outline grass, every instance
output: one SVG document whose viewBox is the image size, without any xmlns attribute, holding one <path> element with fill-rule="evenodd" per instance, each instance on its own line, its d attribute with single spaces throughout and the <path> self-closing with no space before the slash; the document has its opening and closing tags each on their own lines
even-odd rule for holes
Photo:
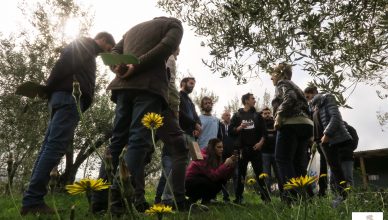
<svg viewBox="0 0 388 220">
<path fill-rule="evenodd" d="M 230 203 L 221 203 L 209 206 L 211 211 L 191 213 L 190 219 L 207 219 L 214 220 L 255 219 L 253 220 L 268 219 L 273 220 L 278 219 L 282 220 L 299 219 L 304 219 L 303 208 L 300 208 L 299 204 L 288 206 L 282 203 L 278 197 L 272 197 L 273 201 L 269 204 L 262 203 L 259 197 L 253 191 L 249 191 L 244 194 L 246 204 L 241 206 Z M 388 217 L 387 210 L 388 192 L 383 191 L 381 192 L 353 192 L 345 202 L 337 208 L 331 208 L 331 201 L 332 197 L 330 195 L 323 198 L 314 198 L 309 202 L 307 219 L 321 220 L 351 219 L 352 212 L 384 212 L 386 218 Z M 89 220 L 96 219 L 111 219 L 108 217 L 94 216 L 88 213 L 88 206 L 87 201 L 84 195 L 75 196 L 71 196 L 67 194 L 59 193 L 53 195 L 46 196 L 46 201 L 52 208 L 54 199 L 61 219 L 69 219 L 71 206 L 75 204 L 75 219 L 85 219 Z M 9 195 L 0 197 L 0 219 L 21 219 L 19 212 L 21 201 L 21 195 L 16 194 L 14 203 Z M 167 215 L 162 219 L 188 219 L 188 212 Z M 56 219 L 56 216 L 35 216 L 32 215 L 21 218 L 26 220 L 33 219 Z M 139 219 L 157 219 L 156 216 L 147 216 L 141 213 Z M 149 191 L 147 194 L 147 201 L 153 201 L 153 192 Z M 127 218 L 112 218 L 115 219 L 129 219 Z M 221 201 L 221 197 L 217 200 Z M 14 205 L 15 201 L 17 207 Z"/>
</svg>

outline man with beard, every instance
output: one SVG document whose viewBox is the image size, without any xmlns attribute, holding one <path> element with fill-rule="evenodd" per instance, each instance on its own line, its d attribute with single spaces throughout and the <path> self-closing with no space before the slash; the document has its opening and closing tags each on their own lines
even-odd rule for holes
<svg viewBox="0 0 388 220">
<path fill-rule="evenodd" d="M 198 138 L 201 132 L 201 123 L 199 118 L 196 112 L 195 107 L 192 101 L 188 95 L 193 91 L 196 82 L 194 77 L 186 77 L 181 80 L 180 86 L 181 88 L 180 94 L 179 117 L 179 122 L 180 126 L 187 136 L 191 137 L 192 138 Z"/>
<path fill-rule="evenodd" d="M 211 113 L 213 105 L 212 99 L 206 96 L 202 98 L 201 103 L 201 110 L 204 112 L 198 117 L 200 118 L 202 131 L 198 139 L 198 143 L 201 149 L 207 147 L 209 140 L 212 139 L 216 138 L 223 139 L 221 138 L 220 127 L 220 123 L 219 119 L 214 116 L 211 115 Z"/>
</svg>

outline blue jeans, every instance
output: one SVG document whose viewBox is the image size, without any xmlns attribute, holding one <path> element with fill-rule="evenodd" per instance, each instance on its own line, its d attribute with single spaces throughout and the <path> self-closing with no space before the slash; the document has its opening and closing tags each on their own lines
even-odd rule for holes
<svg viewBox="0 0 388 220">
<path fill-rule="evenodd" d="M 170 191 L 167 185 L 167 180 L 165 176 L 165 174 L 169 180 L 170 178 L 170 173 L 172 169 L 172 158 L 164 152 L 163 151 L 164 154 L 162 156 L 162 165 L 164 170 L 164 174 L 162 170 L 161 176 L 158 183 L 156 190 L 155 201 L 155 203 L 157 203 L 161 202 L 162 198 L 164 200 L 172 200 L 173 196 Z M 169 181 L 170 183 L 171 184 L 172 184 L 170 179 Z"/>
<path fill-rule="evenodd" d="M 34 166 L 29 186 L 23 197 L 23 206 L 39 205 L 45 203 L 43 198 L 47 193 L 47 188 L 50 178 L 50 173 L 53 168 L 58 165 L 61 159 L 66 152 L 66 150 L 73 140 L 74 132 L 79 120 L 79 116 L 75 100 L 70 92 L 54 92 L 51 96 L 48 104 L 51 115 L 51 119 L 48 125 L 44 141 Z"/>
<path fill-rule="evenodd" d="M 268 192 L 271 192 L 271 186 L 273 182 L 271 166 L 273 168 L 275 175 L 276 179 L 279 179 L 275 158 L 274 154 L 264 153 L 262 153 L 263 167 L 263 173 L 264 173 L 268 174 L 268 178 L 265 178 L 265 182 Z"/>
<path fill-rule="evenodd" d="M 153 151 L 151 131 L 144 126 L 141 122 L 141 120 L 146 113 L 151 112 L 160 113 L 162 108 L 162 98 L 159 96 L 145 91 L 131 90 L 115 90 L 116 103 L 115 116 L 111 142 L 109 148 L 112 155 L 113 169 L 114 173 L 117 169 L 120 155 L 125 145 L 128 145 L 128 149 L 124 159 L 131 174 L 131 180 L 136 189 L 135 184 L 137 177 L 144 174 L 144 165 L 147 154 Z M 94 203 L 100 203 L 103 205 L 107 205 L 107 190 L 106 190 L 93 193 L 92 199 Z M 100 169 L 99 178 L 107 179 L 104 163 L 102 163 Z M 118 190 L 118 187 L 115 181 L 111 189 Z"/>
<path fill-rule="evenodd" d="M 280 180 L 279 189 L 283 191 L 283 185 L 290 179 L 294 177 L 298 177 L 306 175 L 307 154 L 307 148 L 309 143 L 309 139 L 313 136 L 313 126 L 308 124 L 285 124 L 278 130 L 277 135 L 275 151 L 275 158 L 279 173 L 279 182 Z"/>
</svg>

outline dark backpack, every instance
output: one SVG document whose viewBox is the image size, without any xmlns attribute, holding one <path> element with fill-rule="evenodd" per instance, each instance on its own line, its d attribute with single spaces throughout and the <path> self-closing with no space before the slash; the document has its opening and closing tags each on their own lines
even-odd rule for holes
<svg viewBox="0 0 388 220">
<path fill-rule="evenodd" d="M 345 126 L 347 130 L 350 134 L 352 138 L 352 147 L 353 151 L 357 148 L 359 139 L 356 129 L 347 123 L 345 122 L 344 121 L 345 125 Z"/>
</svg>

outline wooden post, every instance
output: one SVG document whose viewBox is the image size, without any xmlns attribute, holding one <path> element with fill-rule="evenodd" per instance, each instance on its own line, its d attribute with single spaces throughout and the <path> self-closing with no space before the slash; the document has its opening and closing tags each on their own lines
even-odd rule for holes
<svg viewBox="0 0 388 220">
<path fill-rule="evenodd" d="M 362 177 L 364 189 L 367 189 L 368 188 L 368 184 L 367 175 L 365 167 L 364 159 L 361 155 L 360 157 L 360 166 L 362 174 Z"/>
</svg>

